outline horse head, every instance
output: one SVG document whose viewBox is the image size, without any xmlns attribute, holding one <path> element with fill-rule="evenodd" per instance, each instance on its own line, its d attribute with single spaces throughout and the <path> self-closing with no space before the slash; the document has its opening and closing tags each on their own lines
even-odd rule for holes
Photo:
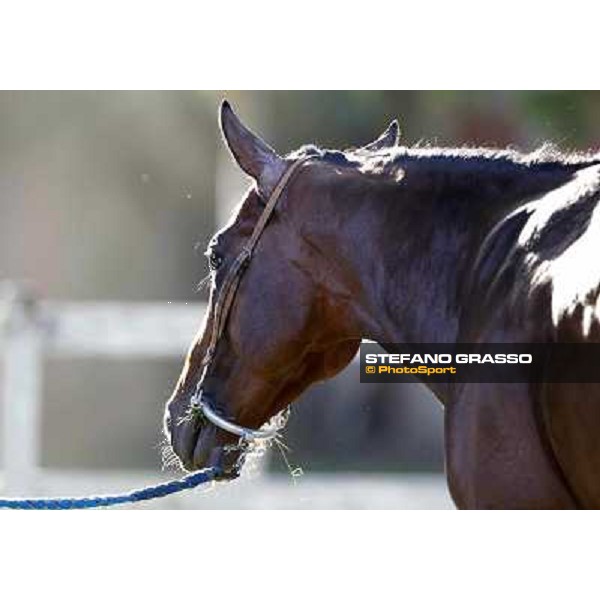
<svg viewBox="0 0 600 600">
<path fill-rule="evenodd" d="M 236 477 L 248 443 L 265 423 L 289 406 L 312 383 L 332 377 L 352 360 L 365 333 L 364 280 L 356 264 L 367 265 L 363 230 L 368 214 L 360 208 L 368 180 L 360 171 L 361 160 L 354 161 L 346 157 L 371 155 L 397 145 L 398 126 L 395 120 L 377 140 L 348 154 L 332 152 L 328 160 L 322 160 L 322 152 L 307 146 L 283 158 L 241 123 L 226 101 L 220 110 L 220 124 L 225 142 L 238 165 L 253 182 L 228 224 L 211 239 L 206 253 L 211 271 L 210 297 L 204 323 L 191 346 L 180 378 L 165 411 L 165 430 L 172 446 L 185 469 L 193 470 L 208 466 L 220 466 L 224 478 Z M 247 252 L 251 239 L 255 246 Z"/>
</svg>

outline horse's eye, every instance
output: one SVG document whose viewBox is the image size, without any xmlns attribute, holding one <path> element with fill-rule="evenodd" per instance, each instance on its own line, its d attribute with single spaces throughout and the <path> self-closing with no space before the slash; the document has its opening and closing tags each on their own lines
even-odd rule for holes
<svg viewBox="0 0 600 600">
<path fill-rule="evenodd" d="M 208 254 L 208 259 L 210 268 L 213 270 L 217 270 L 221 265 L 223 261 L 223 259 L 220 255 L 213 251 Z"/>
</svg>

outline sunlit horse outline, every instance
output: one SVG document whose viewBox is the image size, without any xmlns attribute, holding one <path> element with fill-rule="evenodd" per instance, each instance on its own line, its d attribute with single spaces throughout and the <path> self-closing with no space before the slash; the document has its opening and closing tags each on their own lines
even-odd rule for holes
<svg viewBox="0 0 600 600">
<path fill-rule="evenodd" d="M 210 242 L 208 256 L 212 271 L 211 297 L 205 324 L 196 337 L 166 411 L 166 432 L 183 465 L 190 470 L 216 464 L 235 477 L 244 448 L 239 436 L 190 411 L 190 402 L 200 387 L 213 411 L 228 421 L 254 431 L 296 399 L 312 382 L 334 376 L 350 362 L 362 338 L 384 341 L 459 342 L 523 342 L 600 341 L 598 297 L 600 274 L 595 258 L 599 241 L 600 157 L 584 155 L 563 156 L 548 148 L 529 155 L 510 150 L 415 148 L 399 147 L 396 121 L 372 145 L 340 152 L 306 146 L 283 158 L 241 123 L 225 101 L 220 113 L 222 132 L 233 157 L 254 182 L 231 220 Z M 463 508 L 571 508 L 600 506 L 600 404 L 597 384 L 522 384 L 442 384 L 429 386 L 445 407 L 446 471 L 454 503 Z M 234 258 L 238 256 L 275 188 L 292 163 L 304 162 L 283 193 L 239 285 L 223 335 L 207 369 L 204 361 L 214 314 L 214 298 Z"/>
</svg>

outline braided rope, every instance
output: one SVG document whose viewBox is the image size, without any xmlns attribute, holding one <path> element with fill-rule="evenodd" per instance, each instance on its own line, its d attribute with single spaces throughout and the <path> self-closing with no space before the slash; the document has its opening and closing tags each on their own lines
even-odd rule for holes
<svg viewBox="0 0 600 600">
<path fill-rule="evenodd" d="M 39 510 L 62 510 L 107 507 L 129 503 L 135 503 L 163 497 L 191 489 L 214 480 L 220 473 L 219 469 L 212 467 L 191 474 L 183 478 L 117 495 L 112 495 L 88 497 L 18 499 L 0 498 L 0 509 Z"/>
</svg>

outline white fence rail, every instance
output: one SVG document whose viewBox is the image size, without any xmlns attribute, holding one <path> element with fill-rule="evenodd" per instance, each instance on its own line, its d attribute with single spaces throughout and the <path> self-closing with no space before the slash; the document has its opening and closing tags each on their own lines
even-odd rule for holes
<svg viewBox="0 0 600 600">
<path fill-rule="evenodd" d="M 20 288 L 11 285 L 5 287 L 1 304 L 3 365 L 2 389 L 3 407 L 2 421 L 4 472 L 4 493 L 24 495 L 38 492 L 35 485 L 38 480 L 41 399 L 44 355 L 65 358 L 90 356 L 120 358 L 183 357 L 202 321 L 207 306 L 200 303 L 82 303 L 37 301 Z"/>
</svg>

